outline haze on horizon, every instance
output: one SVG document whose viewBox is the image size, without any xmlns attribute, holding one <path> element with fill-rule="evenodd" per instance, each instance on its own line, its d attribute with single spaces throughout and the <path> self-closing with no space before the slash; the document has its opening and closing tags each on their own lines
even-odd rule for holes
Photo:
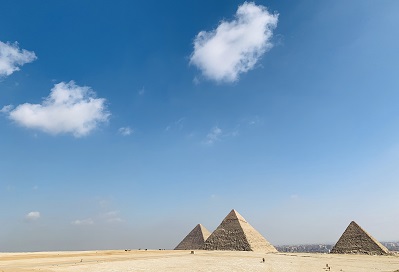
<svg viewBox="0 0 399 272">
<path fill-rule="evenodd" d="M 0 124 L 1 138 L 0 181 L 0 251 L 32 251 L 139 248 L 174 248 L 196 224 L 201 223 L 210 231 L 214 230 L 231 209 L 235 209 L 273 245 L 335 243 L 353 219 L 379 241 L 399 241 L 399 204 L 397 200 L 399 169 L 399 79 L 397 75 L 399 60 L 397 31 L 399 2 L 362 0 L 297 1 L 293 3 L 281 1 L 176 1 L 171 5 L 163 1 L 68 1 L 48 1 L 45 6 L 29 1 L 2 1 L 0 21 Z"/>
</svg>

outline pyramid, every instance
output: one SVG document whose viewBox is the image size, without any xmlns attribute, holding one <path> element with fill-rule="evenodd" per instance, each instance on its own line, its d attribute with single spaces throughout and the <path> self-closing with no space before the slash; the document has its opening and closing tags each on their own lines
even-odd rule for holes
<svg viewBox="0 0 399 272">
<path fill-rule="evenodd" d="M 346 229 L 338 241 L 332 249 L 330 253 L 341 254 L 356 254 L 379 255 L 385 255 L 389 254 L 389 250 L 364 230 L 356 223 L 353 220 Z"/>
<path fill-rule="evenodd" d="M 209 237 L 210 233 L 207 229 L 200 224 L 198 224 L 176 247 L 175 250 L 195 250 L 202 249 L 204 243 L 207 238 Z"/>
<path fill-rule="evenodd" d="M 278 251 L 236 211 L 233 209 L 224 219 L 218 227 L 208 238 L 205 242 L 203 248 L 206 250 L 221 250 L 244 251 L 253 251 L 274 252 Z"/>
</svg>

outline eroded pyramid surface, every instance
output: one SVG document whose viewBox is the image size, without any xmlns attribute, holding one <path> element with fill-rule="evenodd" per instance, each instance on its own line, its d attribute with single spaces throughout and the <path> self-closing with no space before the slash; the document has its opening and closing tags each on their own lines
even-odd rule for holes
<svg viewBox="0 0 399 272">
<path fill-rule="evenodd" d="M 206 239 L 210 236 L 210 232 L 204 227 L 200 224 L 198 224 L 176 247 L 175 250 L 195 250 L 202 249 L 203 246 Z"/>
<path fill-rule="evenodd" d="M 352 221 L 346 229 L 336 244 L 331 251 L 331 253 L 338 254 L 356 254 L 379 255 L 385 255 L 389 254 L 388 249 L 379 242 L 359 226 L 356 222 Z"/>
<path fill-rule="evenodd" d="M 222 250 L 245 251 L 277 252 L 277 250 L 236 211 L 233 209 L 224 219 L 218 227 L 208 238 L 205 242 L 203 248 L 206 250 Z"/>
</svg>

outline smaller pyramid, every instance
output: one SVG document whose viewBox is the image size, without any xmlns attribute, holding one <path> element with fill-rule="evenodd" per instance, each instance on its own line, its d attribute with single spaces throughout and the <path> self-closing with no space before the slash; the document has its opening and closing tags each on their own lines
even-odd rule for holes
<svg viewBox="0 0 399 272">
<path fill-rule="evenodd" d="M 220 250 L 243 251 L 253 251 L 274 252 L 278 251 L 236 211 L 233 209 L 224 219 L 218 227 L 209 237 L 204 244 L 204 250 Z"/>
<path fill-rule="evenodd" d="M 338 241 L 332 249 L 330 253 L 339 254 L 356 254 L 379 255 L 388 255 L 389 253 L 388 249 L 379 242 L 359 226 L 356 222 L 352 221 L 346 229 Z"/>
<path fill-rule="evenodd" d="M 175 250 L 197 250 L 202 249 L 203 246 L 206 239 L 210 236 L 210 232 L 204 227 L 200 224 L 198 224 L 176 247 Z"/>
</svg>

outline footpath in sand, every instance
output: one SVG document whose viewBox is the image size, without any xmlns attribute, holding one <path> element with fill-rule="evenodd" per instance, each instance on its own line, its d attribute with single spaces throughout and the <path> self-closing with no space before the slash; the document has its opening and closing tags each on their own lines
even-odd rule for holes
<svg viewBox="0 0 399 272">
<path fill-rule="evenodd" d="M 170 271 L 174 272 L 201 271 L 224 271 L 232 272 L 237 271 L 291 272 L 295 271 L 300 272 L 321 271 L 366 272 L 391 272 L 399 270 L 399 256 L 379 256 L 324 254 L 286 253 L 273 253 L 222 251 L 195 251 L 195 255 L 188 251 L 139 250 L 125 251 L 116 251 L 52 252 L 26 253 L 0 253 L 0 272 L 31 272 L 35 271 L 48 272 L 122 272 L 145 271 Z M 264 264 L 262 258 L 266 259 Z"/>
</svg>

